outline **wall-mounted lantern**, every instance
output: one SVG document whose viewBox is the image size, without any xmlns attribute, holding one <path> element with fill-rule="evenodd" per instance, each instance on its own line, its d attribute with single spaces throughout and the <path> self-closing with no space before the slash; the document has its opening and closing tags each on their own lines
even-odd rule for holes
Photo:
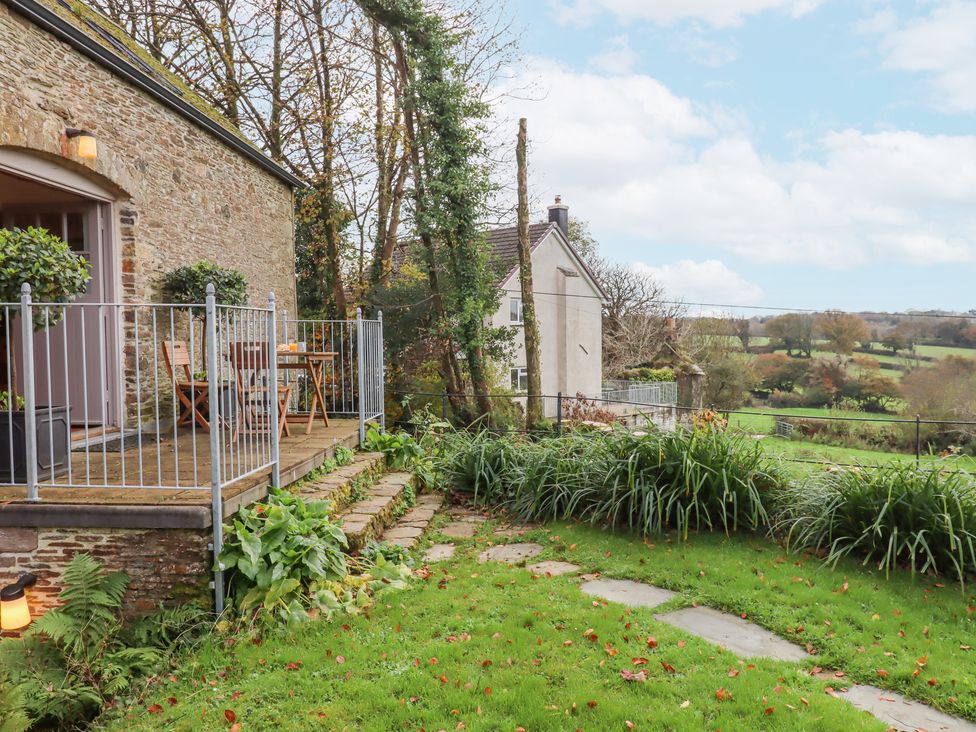
<svg viewBox="0 0 976 732">
<path fill-rule="evenodd" d="M 93 134 L 87 130 L 75 128 L 69 128 L 65 130 L 65 134 L 68 139 L 77 139 L 77 153 L 79 158 L 90 160 L 94 160 L 97 156 L 97 141 Z"/>
<path fill-rule="evenodd" d="M 25 627 L 31 623 L 31 617 L 25 591 L 26 587 L 33 586 L 38 578 L 32 574 L 24 574 L 16 583 L 3 587 L 0 591 L 0 630 L 17 630 Z"/>
</svg>

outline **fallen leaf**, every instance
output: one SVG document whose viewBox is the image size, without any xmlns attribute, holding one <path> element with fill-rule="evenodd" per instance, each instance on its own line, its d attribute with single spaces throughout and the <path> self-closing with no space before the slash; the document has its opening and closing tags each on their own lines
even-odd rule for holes
<svg viewBox="0 0 976 732">
<path fill-rule="evenodd" d="M 685 699 L 679 706 L 679 708 L 684 709 L 688 708 L 690 705 L 690 700 Z"/>
<path fill-rule="evenodd" d="M 147 707 L 147 711 L 151 714 L 157 714 L 163 712 L 163 707 L 157 703 Z"/>
<path fill-rule="evenodd" d="M 732 699 L 732 694 L 722 687 L 715 692 L 715 698 L 719 701 L 724 701 Z"/>
<path fill-rule="evenodd" d="M 228 723 L 233 724 L 236 720 L 236 714 L 233 710 L 225 709 L 224 712 L 224 716 Z"/>
<path fill-rule="evenodd" d="M 648 675 L 646 669 L 641 669 L 635 672 L 629 669 L 624 669 L 619 672 L 621 676 L 625 681 L 636 682 L 644 682 L 648 679 Z"/>
</svg>

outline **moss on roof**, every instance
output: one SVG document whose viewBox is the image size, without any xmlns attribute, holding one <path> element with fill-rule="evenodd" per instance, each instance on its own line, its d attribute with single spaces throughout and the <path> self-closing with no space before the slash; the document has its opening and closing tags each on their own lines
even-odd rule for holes
<svg viewBox="0 0 976 732">
<path fill-rule="evenodd" d="M 119 25 L 95 9 L 79 0 L 37 0 L 70 23 L 92 40 L 130 66 L 139 66 L 130 58 L 126 58 L 113 43 L 91 26 L 93 25 L 108 35 L 136 57 L 143 66 L 141 70 L 163 85 L 171 87 L 171 91 L 207 117 L 261 154 L 266 154 L 238 128 L 194 90 L 180 77 L 154 58 Z"/>
</svg>

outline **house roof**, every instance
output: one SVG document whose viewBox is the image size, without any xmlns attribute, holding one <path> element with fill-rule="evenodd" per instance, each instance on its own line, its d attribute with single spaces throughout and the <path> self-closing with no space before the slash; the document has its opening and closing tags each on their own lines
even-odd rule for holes
<svg viewBox="0 0 976 732">
<path fill-rule="evenodd" d="M 96 63 L 144 91 L 194 124 L 210 133 L 239 153 L 292 187 L 304 186 L 302 181 L 266 155 L 243 135 L 241 131 L 138 44 L 119 26 L 87 5 L 77 0 L 0 0 L 14 11 L 68 44 Z"/>
<path fill-rule="evenodd" d="M 491 249 L 492 256 L 498 272 L 497 284 L 502 285 L 518 272 L 519 265 L 518 250 L 518 227 L 506 227 L 485 231 L 485 238 Z M 555 233 L 584 271 L 602 297 L 606 300 L 607 296 L 595 274 L 564 235 L 558 225 L 552 222 L 529 224 L 530 251 L 534 251 L 551 233 Z M 407 258 L 407 242 L 403 242 L 393 251 L 392 266 L 394 272 L 398 272 Z"/>
<path fill-rule="evenodd" d="M 494 257 L 499 264 L 504 275 L 500 278 L 500 283 L 506 283 L 518 270 L 519 265 L 518 254 L 518 227 L 507 227 L 486 232 L 486 239 L 491 246 Z M 579 264 L 603 298 L 608 298 L 595 274 L 575 249 L 556 223 L 549 223 L 530 224 L 529 229 L 530 250 L 534 251 L 547 237 L 551 233 L 555 233 Z"/>
</svg>

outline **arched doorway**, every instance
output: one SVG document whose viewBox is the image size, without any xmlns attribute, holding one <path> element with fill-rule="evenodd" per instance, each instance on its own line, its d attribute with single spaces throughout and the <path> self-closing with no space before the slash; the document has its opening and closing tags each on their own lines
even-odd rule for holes
<svg viewBox="0 0 976 732">
<path fill-rule="evenodd" d="M 116 411 L 118 367 L 108 355 L 114 352 L 115 330 L 107 327 L 108 313 L 98 307 L 98 303 L 118 302 L 118 273 L 113 232 L 115 195 L 106 188 L 50 159 L 9 148 L 0 148 L 0 226 L 7 228 L 41 227 L 59 236 L 76 252 L 90 261 L 92 278 L 84 295 L 74 300 L 87 306 L 68 309 L 62 322 L 35 337 L 35 382 L 39 403 L 67 404 L 70 408 L 70 419 L 74 426 L 109 427 Z M 0 387 L 5 388 L 7 379 L 4 373 Z"/>
</svg>

